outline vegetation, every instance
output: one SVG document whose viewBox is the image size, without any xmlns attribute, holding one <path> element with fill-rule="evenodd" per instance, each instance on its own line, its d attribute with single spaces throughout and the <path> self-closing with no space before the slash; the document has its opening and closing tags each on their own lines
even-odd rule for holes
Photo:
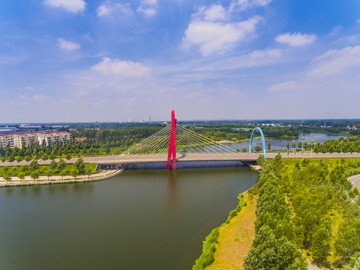
<svg viewBox="0 0 360 270">
<path fill-rule="evenodd" d="M 206 237 L 205 241 L 203 241 L 203 250 L 201 256 L 196 260 L 195 264 L 192 269 L 195 270 L 201 270 L 212 264 L 214 261 L 214 256 L 216 249 L 217 240 L 219 235 L 219 227 L 213 229 L 211 233 Z M 239 202 L 237 208 L 231 211 L 225 223 L 226 224 L 228 224 L 241 210 L 246 204 L 243 194 L 238 195 Z"/>
<path fill-rule="evenodd" d="M 257 201 L 257 208 L 256 233 L 252 247 L 244 261 L 245 269 L 306 269 L 305 256 L 319 266 L 341 268 L 346 266 L 353 267 L 360 256 L 360 202 L 358 189 L 353 187 L 347 179 L 348 171 L 350 164 L 360 161 L 360 159 L 327 159 L 323 160 L 315 159 L 281 159 L 280 154 L 274 159 L 263 162 L 263 170 L 259 179 L 259 195 Z"/>
<path fill-rule="evenodd" d="M 96 164 L 88 164 L 83 162 L 80 158 L 77 163 L 71 164 L 67 164 L 63 161 L 60 160 L 58 163 L 54 161 L 49 165 L 39 165 L 36 160 L 32 161 L 30 165 L 14 166 L 8 166 L 0 167 L 0 174 L 3 178 L 8 177 L 18 177 L 23 180 L 25 176 L 30 176 L 34 179 L 38 179 L 40 175 L 50 177 L 53 175 L 71 175 L 75 177 L 75 178 L 79 175 L 90 175 L 95 172 Z M 76 177 L 74 175 L 76 171 Z"/>
</svg>

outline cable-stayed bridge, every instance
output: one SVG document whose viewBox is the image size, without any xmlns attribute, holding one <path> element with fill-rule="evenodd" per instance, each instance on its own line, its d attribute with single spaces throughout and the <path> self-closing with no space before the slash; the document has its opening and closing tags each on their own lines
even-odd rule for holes
<svg viewBox="0 0 360 270">
<path fill-rule="evenodd" d="M 117 158 L 118 162 L 122 164 L 141 163 L 147 163 L 166 162 L 166 169 L 176 170 L 176 162 L 207 162 L 211 161 L 228 162 L 249 162 L 254 161 L 258 158 L 259 154 L 251 153 L 251 140 L 249 150 L 250 153 L 239 153 L 234 149 L 225 144 L 216 142 L 178 124 L 175 116 L 175 112 L 173 109 L 171 124 L 126 150 L 122 155 Z M 258 127 L 263 138 L 263 144 L 264 154 L 266 158 L 264 135 Z"/>
</svg>

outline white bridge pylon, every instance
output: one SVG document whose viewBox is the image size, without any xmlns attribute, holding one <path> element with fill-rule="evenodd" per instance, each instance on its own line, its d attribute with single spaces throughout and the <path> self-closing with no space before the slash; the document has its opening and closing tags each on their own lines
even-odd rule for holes
<svg viewBox="0 0 360 270">
<path fill-rule="evenodd" d="M 180 125 L 176 124 L 176 152 L 183 154 L 186 153 L 202 153 L 206 154 L 227 153 L 236 153 L 235 149 L 223 144 L 220 144 L 193 131 L 185 128 Z M 124 155 L 144 155 L 167 154 L 169 146 L 171 134 L 171 124 L 162 129 L 123 152 Z"/>
</svg>

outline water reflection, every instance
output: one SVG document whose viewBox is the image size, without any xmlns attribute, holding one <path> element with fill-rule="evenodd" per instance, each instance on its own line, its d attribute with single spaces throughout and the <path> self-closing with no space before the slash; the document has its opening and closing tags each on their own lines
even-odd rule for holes
<svg viewBox="0 0 360 270">
<path fill-rule="evenodd" d="M 168 186 L 168 198 L 169 204 L 168 202 L 169 208 L 169 210 L 172 212 L 176 212 L 177 206 L 177 195 L 178 197 L 177 184 L 178 186 L 177 180 L 176 171 L 169 171 L 167 172 Z"/>
</svg>

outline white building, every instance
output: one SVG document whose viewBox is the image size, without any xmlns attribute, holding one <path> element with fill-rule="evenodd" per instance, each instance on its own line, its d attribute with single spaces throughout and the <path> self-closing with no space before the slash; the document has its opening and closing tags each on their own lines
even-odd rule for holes
<svg viewBox="0 0 360 270">
<path fill-rule="evenodd" d="M 3 148 L 10 146 L 10 148 L 18 147 L 19 148 L 26 148 L 37 143 L 37 144 L 42 145 L 43 143 L 47 146 L 54 144 L 60 143 L 64 144 L 71 140 L 71 134 L 68 132 L 37 132 L 35 133 L 21 133 L 9 135 L 0 135 L 0 146 L 5 147 Z"/>
</svg>

